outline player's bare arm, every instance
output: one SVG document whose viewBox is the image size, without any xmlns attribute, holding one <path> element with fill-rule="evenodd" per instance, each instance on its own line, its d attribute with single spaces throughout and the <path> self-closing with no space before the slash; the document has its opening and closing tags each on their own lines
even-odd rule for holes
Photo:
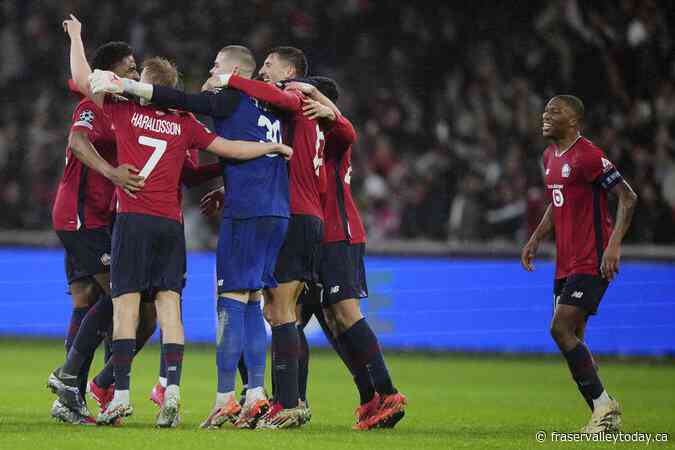
<svg viewBox="0 0 675 450">
<path fill-rule="evenodd" d="M 524 247 L 521 254 L 521 263 L 524 269 L 530 272 L 534 270 L 534 265 L 532 262 L 535 257 L 539 245 L 552 231 L 554 227 L 552 219 L 552 206 L 549 204 L 540 222 L 527 243 Z"/>
<path fill-rule="evenodd" d="M 233 141 L 216 137 L 210 145 L 204 149 L 220 157 L 225 158 L 243 160 L 253 159 L 271 153 L 277 153 L 281 155 L 287 160 L 291 158 L 293 151 L 290 147 L 283 144 L 273 143 L 265 143 L 238 141 Z"/>
<path fill-rule="evenodd" d="M 621 244 L 624 237 L 629 228 L 637 201 L 637 195 L 626 181 L 625 180 L 617 184 L 611 191 L 618 197 L 618 201 L 615 226 L 602 257 L 602 261 L 600 270 L 604 278 L 611 281 L 619 271 L 619 262 L 621 254 Z"/>
<path fill-rule="evenodd" d="M 89 83 L 89 77 L 92 71 L 87 61 L 81 34 L 82 24 L 72 13 L 69 18 L 63 21 L 62 26 L 69 36 L 71 41 L 70 54 L 70 65 L 72 77 L 81 93 L 93 100 L 100 108 L 103 104 L 103 94 L 94 94 L 90 88 Z"/>
<path fill-rule="evenodd" d="M 74 155 L 88 167 L 100 173 L 117 186 L 121 187 L 128 195 L 135 197 L 132 193 L 138 191 L 144 186 L 144 178 L 138 174 L 139 170 L 133 166 L 128 164 L 124 164 L 117 167 L 110 165 L 97 151 L 86 134 L 81 131 L 72 131 L 69 136 L 69 146 L 72 150 Z"/>
</svg>

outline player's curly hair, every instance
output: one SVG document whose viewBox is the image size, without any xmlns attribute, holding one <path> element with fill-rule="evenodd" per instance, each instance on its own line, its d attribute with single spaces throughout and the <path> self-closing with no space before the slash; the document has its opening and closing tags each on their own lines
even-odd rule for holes
<svg viewBox="0 0 675 450">
<path fill-rule="evenodd" d="M 179 75 L 176 65 L 167 59 L 160 57 L 147 58 L 143 63 L 143 69 L 149 82 L 153 84 L 175 88 L 178 85 Z"/>
<path fill-rule="evenodd" d="M 282 59 L 290 64 L 294 67 L 296 73 L 295 77 L 306 77 L 308 72 L 308 64 L 307 59 L 303 51 L 297 48 L 288 46 L 273 47 L 269 52 L 269 54 L 277 54 Z"/>
<path fill-rule="evenodd" d="M 321 76 L 313 76 L 308 78 L 308 81 L 315 86 L 321 93 L 327 97 L 333 102 L 337 102 L 339 95 L 339 88 L 336 81 L 330 78 Z"/>
<path fill-rule="evenodd" d="M 97 48 L 92 59 L 92 69 L 96 69 L 112 71 L 116 65 L 122 62 L 124 58 L 133 55 L 133 49 L 128 43 L 120 41 L 112 41 L 114 42 L 109 42 Z"/>
</svg>

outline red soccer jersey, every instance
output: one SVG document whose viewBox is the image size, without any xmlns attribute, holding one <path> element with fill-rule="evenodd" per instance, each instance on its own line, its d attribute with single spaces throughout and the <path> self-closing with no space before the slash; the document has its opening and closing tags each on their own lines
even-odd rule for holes
<svg viewBox="0 0 675 450">
<path fill-rule="evenodd" d="M 584 137 L 580 137 L 565 153 L 557 154 L 557 145 L 550 145 L 544 152 L 545 183 L 551 197 L 557 254 L 556 261 L 556 279 L 564 278 L 575 274 L 585 274 L 598 275 L 602 256 L 612 231 L 612 221 L 607 206 L 607 192 L 623 179 L 621 175 L 600 149 Z"/>
<path fill-rule="evenodd" d="M 352 196 L 350 186 L 352 170 L 351 163 L 352 145 L 356 139 L 356 133 L 351 123 L 344 117 L 339 115 L 336 120 L 334 126 L 326 135 L 325 158 L 326 180 L 326 193 L 322 197 L 325 222 L 325 231 L 324 242 L 330 242 L 347 241 L 351 244 L 366 243 L 365 230 L 357 208 Z"/>
<path fill-rule="evenodd" d="M 137 213 L 163 217 L 182 222 L 181 205 L 177 194 L 182 170 L 188 154 L 187 150 L 194 148 L 204 149 L 217 137 L 190 114 L 163 110 L 150 105 L 144 106 L 118 97 L 106 96 L 103 111 L 111 117 L 116 135 L 118 160 L 119 164 L 130 164 L 138 168 L 145 181 L 144 188 L 135 193 L 136 198 L 129 196 L 122 189 L 117 189 L 117 213 Z"/>
<path fill-rule="evenodd" d="M 69 146 L 66 150 L 66 162 L 62 178 L 59 183 L 52 211 L 53 226 L 55 230 L 75 231 L 83 228 L 94 229 L 108 226 L 112 218 L 112 212 L 110 206 L 114 191 L 114 185 L 106 178 L 95 170 L 91 170 L 75 157 Z M 116 165 L 116 148 L 115 137 L 111 129 L 111 122 L 94 102 L 85 98 L 79 102 L 72 116 L 71 131 L 80 131 L 85 132 L 100 155 L 112 165 Z"/>
<path fill-rule="evenodd" d="M 289 186 L 291 214 L 311 215 L 323 219 L 323 213 L 320 195 L 326 191 L 326 173 L 323 164 L 325 140 L 324 132 L 315 120 L 311 120 L 304 116 L 302 110 L 302 104 L 303 94 L 297 91 L 284 91 L 273 85 L 264 82 L 246 79 L 234 75 L 229 78 L 229 86 L 245 93 L 250 96 L 291 113 L 289 117 L 284 122 L 285 142 L 293 148 L 293 156 L 289 163 Z"/>
</svg>

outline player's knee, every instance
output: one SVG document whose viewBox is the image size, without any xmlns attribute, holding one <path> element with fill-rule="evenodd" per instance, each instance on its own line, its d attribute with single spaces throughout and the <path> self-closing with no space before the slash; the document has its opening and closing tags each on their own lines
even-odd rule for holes
<svg viewBox="0 0 675 450">
<path fill-rule="evenodd" d="M 356 299 L 347 299 L 333 305 L 332 310 L 336 324 L 343 332 L 350 328 L 357 322 L 363 318 L 363 317 Z"/>
<path fill-rule="evenodd" d="M 576 337 L 572 327 L 569 324 L 562 320 L 553 320 L 550 329 L 550 333 L 553 339 L 561 348 L 567 346 L 566 344 L 571 340 L 576 340 Z"/>
<path fill-rule="evenodd" d="M 117 300 L 114 305 L 113 318 L 113 339 L 132 339 L 136 337 L 136 331 L 138 324 L 139 317 L 138 304 L 133 305 L 133 302 L 126 302 Z"/>
<path fill-rule="evenodd" d="M 326 326 L 333 337 L 337 338 L 341 334 L 334 314 L 331 308 L 323 308 L 323 318 Z"/>
<path fill-rule="evenodd" d="M 91 306 L 97 301 L 99 292 L 97 285 L 91 282 L 75 282 L 70 287 L 71 295 L 74 308 L 82 308 Z"/>
</svg>

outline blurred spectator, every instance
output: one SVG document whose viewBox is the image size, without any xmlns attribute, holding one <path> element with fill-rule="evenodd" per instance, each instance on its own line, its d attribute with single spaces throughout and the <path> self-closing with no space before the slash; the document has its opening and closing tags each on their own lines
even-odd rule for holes
<svg viewBox="0 0 675 450">
<path fill-rule="evenodd" d="M 68 73 L 67 42 L 59 22 L 72 11 L 82 20 L 88 51 L 109 40 L 127 40 L 135 47 L 138 59 L 159 54 L 177 61 L 187 90 L 196 91 L 207 76 L 215 53 L 226 44 L 242 43 L 251 47 L 261 63 L 267 49 L 285 43 L 303 48 L 309 56 L 311 72 L 335 77 L 342 87 L 340 106 L 358 128 L 359 138 L 354 149 L 352 187 L 363 212 L 370 240 L 393 238 L 426 238 L 457 241 L 495 240 L 522 241 L 538 220 L 546 205 L 541 176 L 540 157 L 547 143 L 541 138 L 540 125 L 543 104 L 555 93 L 577 93 L 587 104 L 585 135 L 602 147 L 638 192 L 640 201 L 629 239 L 636 242 L 675 242 L 675 61 L 672 36 L 675 12 L 667 3 L 650 0 L 595 1 L 559 0 L 548 2 L 476 2 L 463 6 L 439 1 L 426 3 L 423 8 L 398 2 L 376 2 L 371 0 L 273 1 L 196 0 L 169 6 L 159 0 L 100 2 L 46 0 L 38 2 L 3 2 L 0 7 L 0 88 L 4 109 L 0 114 L 0 206 L 4 207 L 0 227 L 49 229 L 52 198 L 61 173 L 70 114 L 76 100 L 64 87 Z M 209 245 L 209 236 L 199 218 L 190 213 L 191 229 L 199 230 L 198 243 Z M 194 207 L 203 189 L 186 194 L 187 207 Z"/>
</svg>

